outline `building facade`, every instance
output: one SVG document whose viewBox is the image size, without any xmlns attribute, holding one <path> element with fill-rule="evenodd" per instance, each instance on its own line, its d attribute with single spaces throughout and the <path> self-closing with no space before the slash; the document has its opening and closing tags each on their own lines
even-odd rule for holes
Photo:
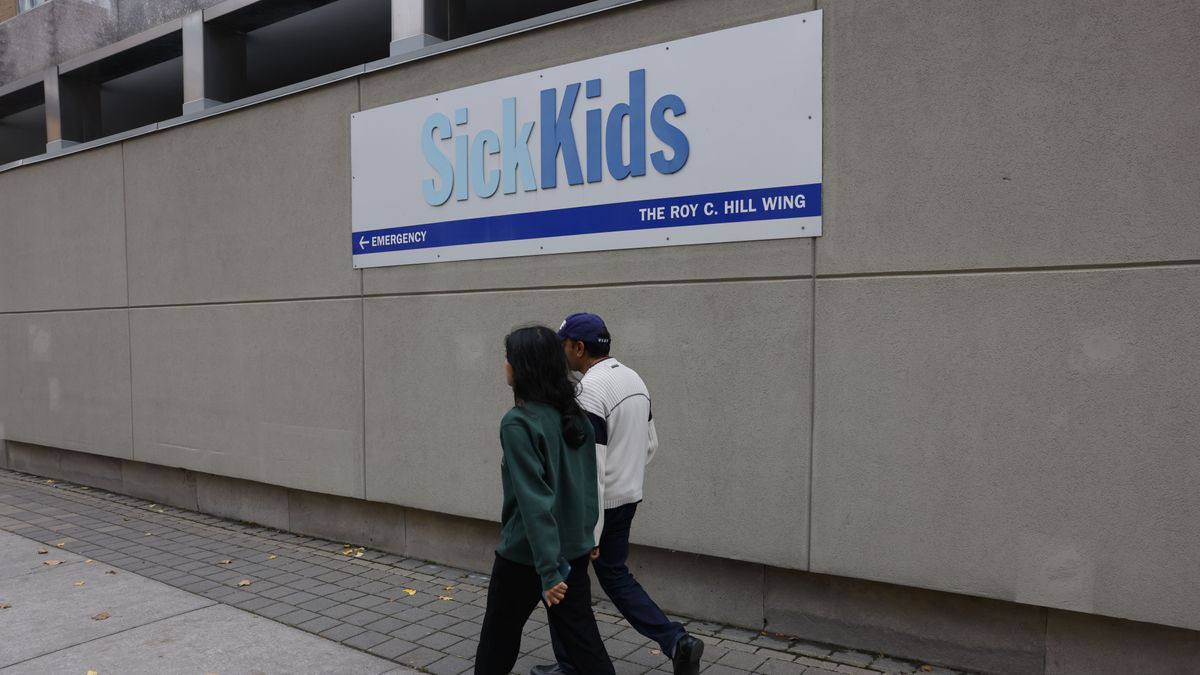
<svg viewBox="0 0 1200 675">
<path fill-rule="evenodd" d="M 1200 287 L 1200 5 L 1194 2 L 867 0 L 601 0 L 589 3 L 376 0 L 175 2 L 53 0 L 0 22 L 0 460 L 11 469 L 81 482 L 207 512 L 483 570 L 499 532 L 498 421 L 512 400 L 502 378 L 502 337 L 512 326 L 588 309 L 610 321 L 617 355 L 649 382 L 662 448 L 647 474 L 646 498 L 634 530 L 636 572 L 668 609 L 681 614 L 994 673 L 1193 673 L 1200 658 Z M 351 114 L 479 83 L 817 9 L 823 14 L 823 236 L 357 269 L 351 263 Z M 767 143 L 797 121 L 746 102 Z"/>
</svg>

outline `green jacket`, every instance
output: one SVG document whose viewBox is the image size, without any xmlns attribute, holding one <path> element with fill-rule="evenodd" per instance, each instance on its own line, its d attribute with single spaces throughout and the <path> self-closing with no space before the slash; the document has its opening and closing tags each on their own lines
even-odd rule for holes
<svg viewBox="0 0 1200 675">
<path fill-rule="evenodd" d="M 501 542 L 496 550 L 500 556 L 511 561 L 535 567 L 546 591 L 565 579 L 559 572 L 560 561 L 569 561 L 587 554 L 595 545 L 593 531 L 599 516 L 594 431 L 586 419 L 581 422 L 587 438 L 579 448 L 569 447 L 562 436 L 560 414 L 551 405 L 540 403 L 525 403 L 511 408 L 501 420 L 500 437 L 503 452 L 501 466 L 503 493 Z"/>
</svg>

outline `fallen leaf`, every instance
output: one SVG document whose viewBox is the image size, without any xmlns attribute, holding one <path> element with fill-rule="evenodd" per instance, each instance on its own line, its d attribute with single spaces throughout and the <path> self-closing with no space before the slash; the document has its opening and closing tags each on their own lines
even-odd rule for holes
<svg viewBox="0 0 1200 675">
<path fill-rule="evenodd" d="M 153 536 L 152 533 L 148 532 L 147 532 L 143 534 L 145 534 L 145 536 Z"/>
<path fill-rule="evenodd" d="M 919 668 L 921 672 L 932 672 L 934 668 L 930 665 L 923 665 Z"/>
<path fill-rule="evenodd" d="M 361 551 L 355 552 L 355 557 L 361 557 L 363 556 L 363 552 Z"/>
<path fill-rule="evenodd" d="M 61 543 L 54 544 L 54 546 L 60 548 L 64 548 L 65 546 L 65 542 L 61 542 Z"/>
<path fill-rule="evenodd" d="M 86 583 L 83 581 L 78 581 L 74 583 L 74 586 L 79 587 L 83 587 Z"/>
<path fill-rule="evenodd" d="M 95 561 L 91 559 L 87 559 L 83 562 L 86 564 L 93 564 Z"/>
<path fill-rule="evenodd" d="M 93 621 L 102 621 L 110 618 L 110 614 L 106 612 L 101 612 L 91 617 Z"/>
<path fill-rule="evenodd" d="M 9 603 L 5 602 L 0 602 L 0 610 L 7 609 L 11 608 L 13 606 Z"/>
<path fill-rule="evenodd" d="M 415 595 L 417 591 L 414 589 L 409 588 L 405 588 L 401 591 L 410 596 L 411 596 Z"/>
<path fill-rule="evenodd" d="M 650 649 L 650 654 L 657 656 L 657 655 L 661 655 L 661 651 L 656 649 L 652 649 L 651 651 Z"/>
<path fill-rule="evenodd" d="M 444 595 L 440 596 L 439 595 L 439 600 L 445 601 L 449 601 L 453 600 L 453 597 Z"/>
<path fill-rule="evenodd" d="M 37 552 L 40 555 L 44 555 L 48 553 L 48 550 L 44 549 L 38 549 Z"/>
<path fill-rule="evenodd" d="M 117 573 L 117 572 L 113 570 L 108 570 L 110 571 L 105 572 L 105 574 L 112 575 L 116 575 Z"/>
<path fill-rule="evenodd" d="M 444 587 L 445 592 L 446 591 L 453 591 L 456 587 L 452 585 L 449 585 Z"/>
<path fill-rule="evenodd" d="M 269 560 L 272 560 L 277 559 L 278 556 L 273 554 L 271 554 L 267 556 L 268 561 Z"/>
<path fill-rule="evenodd" d="M 85 491 L 91 489 L 87 486 L 81 486 L 80 489 Z"/>
<path fill-rule="evenodd" d="M 249 579 L 241 579 L 237 584 L 238 587 L 243 587 L 251 585 L 252 581 Z"/>
<path fill-rule="evenodd" d="M 56 481 L 52 480 L 47 480 L 46 483 L 49 484 L 55 484 Z"/>
<path fill-rule="evenodd" d="M 158 506 L 156 505 L 158 504 L 151 504 L 148 508 L 152 509 Z"/>
<path fill-rule="evenodd" d="M 55 566 L 60 565 L 65 562 L 61 560 L 56 560 L 50 559 L 52 560 L 47 560 L 43 561 L 43 564 L 49 566 Z"/>
<path fill-rule="evenodd" d="M 344 550 L 340 553 L 345 556 L 351 555 L 349 554 L 353 552 L 351 550 L 347 549 L 348 550 Z"/>
<path fill-rule="evenodd" d="M 224 559 L 226 560 L 221 560 L 216 564 L 224 565 L 228 565 L 232 563 L 232 560 L 228 559 Z"/>
<path fill-rule="evenodd" d="M 89 670 L 86 675 L 99 675 L 98 671 L 93 670 Z"/>
</svg>

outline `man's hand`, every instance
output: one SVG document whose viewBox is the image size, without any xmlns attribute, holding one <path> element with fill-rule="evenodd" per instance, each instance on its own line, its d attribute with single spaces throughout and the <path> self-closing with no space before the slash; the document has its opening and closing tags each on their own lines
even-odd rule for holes
<svg viewBox="0 0 1200 675">
<path fill-rule="evenodd" d="M 589 555 L 589 559 L 594 561 L 599 558 L 600 553 L 600 549 L 597 547 L 592 549 Z"/>
<path fill-rule="evenodd" d="M 568 588 L 566 582 L 559 582 L 558 584 L 543 592 L 544 598 L 548 606 L 553 606 L 559 604 L 564 598 Z"/>
</svg>

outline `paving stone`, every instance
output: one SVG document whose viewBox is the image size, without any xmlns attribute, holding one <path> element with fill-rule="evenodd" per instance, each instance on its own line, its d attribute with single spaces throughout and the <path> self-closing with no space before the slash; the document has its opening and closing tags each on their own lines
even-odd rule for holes
<svg viewBox="0 0 1200 675">
<path fill-rule="evenodd" d="M 465 621 L 452 625 L 444 629 L 444 632 L 464 638 L 470 638 L 477 637 L 481 631 L 481 623 L 470 621 Z"/>
<path fill-rule="evenodd" d="M 424 667 L 424 671 L 440 675 L 459 675 L 473 668 L 473 662 L 453 655 L 447 655 L 447 656 Z"/>
<path fill-rule="evenodd" d="M 298 606 L 309 611 L 320 612 L 335 606 L 340 603 L 325 597 L 317 597 L 298 605 Z"/>
<path fill-rule="evenodd" d="M 444 653 L 425 647 L 417 647 L 417 648 L 407 652 L 400 656 L 392 659 L 411 668 L 425 669 L 429 665 L 445 657 Z"/>
<path fill-rule="evenodd" d="M 423 646 L 440 651 L 464 639 L 459 636 L 443 632 L 436 632 L 418 640 L 417 643 Z"/>
<path fill-rule="evenodd" d="M 281 597 L 280 601 L 299 606 L 303 603 L 318 599 L 318 596 L 302 591 L 297 591 L 288 595 Z"/>
<path fill-rule="evenodd" d="M 766 675 L 801 675 L 807 671 L 808 667 L 802 664 L 791 661 L 786 661 L 769 658 L 754 671 Z"/>
<path fill-rule="evenodd" d="M 786 650 L 787 652 L 816 658 L 822 658 L 827 656 L 832 653 L 832 649 L 822 645 L 799 640 L 792 643 Z"/>
<path fill-rule="evenodd" d="M 350 604 L 365 609 L 370 609 L 387 601 L 385 598 L 375 595 L 363 595 L 348 602 Z"/>
<path fill-rule="evenodd" d="M 363 628 L 349 624 L 337 622 L 337 625 L 320 633 L 321 636 L 334 641 L 342 642 L 352 637 L 366 632 Z"/>
<path fill-rule="evenodd" d="M 833 652 L 824 658 L 838 663 L 860 667 L 865 667 L 871 664 L 875 660 L 876 656 L 872 654 L 850 650 L 842 650 Z"/>
<path fill-rule="evenodd" d="M 430 628 L 419 624 L 405 624 L 401 621 L 399 625 L 390 632 L 392 636 L 415 642 L 435 633 L 435 629 Z"/>
<path fill-rule="evenodd" d="M 403 640 L 392 638 L 381 643 L 369 649 L 370 652 L 389 659 L 395 660 L 402 655 L 413 651 L 418 646 Z"/>
<path fill-rule="evenodd" d="M 293 612 L 276 617 L 276 620 L 289 625 L 296 626 L 302 623 L 318 618 L 320 615 L 310 611 L 296 608 Z"/>
<path fill-rule="evenodd" d="M 325 616 L 318 615 L 317 617 L 303 623 L 295 625 L 296 627 L 306 631 L 318 634 L 337 626 L 346 625 L 335 619 Z"/>
<path fill-rule="evenodd" d="M 255 610 L 255 613 L 268 618 L 275 619 L 298 609 L 285 603 L 275 602 L 274 604 Z"/>
<path fill-rule="evenodd" d="M 444 651 L 448 654 L 460 657 L 466 659 L 474 660 L 478 646 L 478 641 L 475 639 L 466 639 L 446 648 Z"/>
<path fill-rule="evenodd" d="M 342 604 L 338 604 L 320 611 L 321 614 L 337 619 L 344 619 L 348 616 L 364 611 L 351 605 Z"/>
<path fill-rule="evenodd" d="M 905 675 L 919 672 L 920 664 L 892 659 L 887 657 L 881 657 L 872 662 L 870 666 L 871 669 L 881 671 L 890 675 Z"/>
<path fill-rule="evenodd" d="M 429 627 L 435 630 L 441 630 L 458 622 L 458 618 L 447 615 L 434 615 L 419 621 L 423 625 Z"/>
<path fill-rule="evenodd" d="M 701 670 L 708 675 L 746 675 L 747 671 L 720 664 L 715 663 Z"/>
<path fill-rule="evenodd" d="M 356 625 L 365 626 L 386 616 L 370 610 L 360 610 L 343 618 L 343 621 Z"/>
<path fill-rule="evenodd" d="M 378 645 L 391 639 L 389 636 L 371 631 L 365 631 L 343 641 L 343 644 L 360 649 L 369 650 Z"/>
<path fill-rule="evenodd" d="M 739 651 L 730 651 L 719 659 L 714 662 L 714 664 L 727 666 L 746 671 L 753 671 L 766 660 L 766 657 L 758 654 L 750 653 Z"/>
</svg>

